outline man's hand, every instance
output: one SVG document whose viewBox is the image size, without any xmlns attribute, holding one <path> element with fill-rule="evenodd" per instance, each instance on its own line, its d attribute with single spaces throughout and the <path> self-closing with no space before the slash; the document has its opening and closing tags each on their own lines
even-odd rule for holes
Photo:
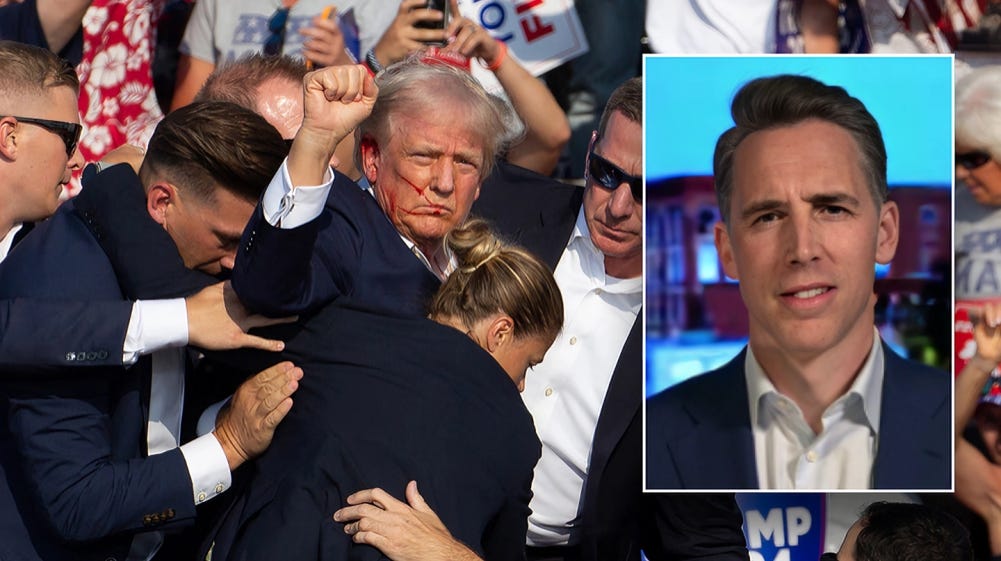
<svg viewBox="0 0 1001 561">
<path fill-rule="evenodd" d="M 440 22 L 444 17 L 444 13 L 438 10 L 427 9 L 427 0 L 402 0 L 397 15 L 389 27 L 380 38 L 374 48 L 375 55 L 382 66 L 387 66 L 404 58 L 410 53 L 421 49 L 429 42 L 443 43 L 448 34 L 442 29 L 428 29 L 416 27 L 418 22 Z"/>
<path fill-rule="evenodd" d="M 293 186 L 322 184 L 330 160 L 338 143 L 355 129 L 372 112 L 378 92 L 377 86 L 365 67 L 360 65 L 327 67 L 307 74 L 304 79 L 304 119 L 289 153 L 288 170 Z"/>
<path fill-rule="evenodd" d="M 292 407 L 291 394 L 298 390 L 298 381 L 304 376 L 301 369 L 286 361 L 266 369 L 247 380 L 238 388 L 229 404 L 220 411 L 213 433 L 223 449 L 231 471 L 260 454 L 270 445 L 275 429 Z"/>
<path fill-rule="evenodd" d="M 320 67 L 351 64 L 355 62 L 346 55 L 344 38 L 338 23 L 336 8 L 331 7 L 331 11 L 326 18 L 319 14 L 313 18 L 311 27 L 301 29 L 300 33 L 305 37 L 303 44 L 303 56 L 315 66 Z"/>
<path fill-rule="evenodd" d="M 246 333 L 249 329 L 295 321 L 295 317 L 273 319 L 257 315 L 250 314 L 237 297 L 229 281 L 207 287 L 196 294 L 185 299 L 189 334 L 189 344 L 206 350 L 229 350 L 241 348 L 253 348 L 276 352 L 284 349 L 284 342 L 266 339 Z"/>
<path fill-rule="evenodd" d="M 455 539 L 419 493 L 415 481 L 411 481 L 406 487 L 406 497 L 409 505 L 398 500 L 380 488 L 363 490 L 353 494 L 346 499 L 349 505 L 333 513 L 334 520 L 345 524 L 344 532 L 352 536 L 353 542 L 367 544 L 377 548 L 385 555 L 394 561 L 426 561 L 433 560 L 472 561 L 480 559 L 473 551 Z"/>
</svg>

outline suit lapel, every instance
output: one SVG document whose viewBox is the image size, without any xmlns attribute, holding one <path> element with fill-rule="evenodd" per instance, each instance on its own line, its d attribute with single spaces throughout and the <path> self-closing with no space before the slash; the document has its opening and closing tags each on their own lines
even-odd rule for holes
<svg viewBox="0 0 1001 561">
<path fill-rule="evenodd" d="M 588 475 L 586 484 L 596 484 L 601 478 L 609 457 L 621 439 L 633 417 L 639 412 L 642 392 L 641 382 L 642 338 L 642 310 L 640 310 L 621 352 L 604 399 L 597 423 L 593 441 Z"/>
<path fill-rule="evenodd" d="M 11 248 L 15 247 L 34 227 L 34 223 L 30 222 L 22 224 L 21 228 L 15 233 L 13 238 Z"/>
<path fill-rule="evenodd" d="M 676 461 L 683 486 L 691 489 L 758 488 L 755 453 L 748 408 L 747 388 L 744 373 L 745 350 L 721 368 L 718 374 L 719 382 L 713 385 L 711 392 L 704 393 L 684 407 L 694 423 L 692 429 L 681 435 L 672 447 L 678 457 Z"/>
<path fill-rule="evenodd" d="M 908 375 L 912 367 L 884 344 L 883 348 L 885 360 L 882 402 L 877 454 L 873 466 L 874 487 L 881 489 L 917 489 L 928 488 L 928 476 L 941 471 L 940 467 L 946 460 L 925 436 L 937 433 L 934 429 L 926 426 L 928 419 L 938 418 L 933 411 L 927 411 L 928 404 L 920 399 L 916 390 L 909 384 Z M 948 399 L 943 399 L 943 406 L 948 407 Z"/>
</svg>

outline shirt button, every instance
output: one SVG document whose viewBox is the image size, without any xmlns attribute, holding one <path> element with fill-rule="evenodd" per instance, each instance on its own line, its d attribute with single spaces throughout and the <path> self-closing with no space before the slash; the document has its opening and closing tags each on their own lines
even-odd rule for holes
<svg viewBox="0 0 1001 561">
<path fill-rule="evenodd" d="M 218 483 L 215 487 L 215 489 L 214 489 L 217 494 L 222 493 L 225 489 L 224 485 L 220 483 Z"/>
<path fill-rule="evenodd" d="M 575 345 L 577 342 L 577 338 L 576 336 L 572 336 L 569 340 L 569 344 L 571 345 Z"/>
<path fill-rule="evenodd" d="M 596 288 L 595 290 L 595 294 L 597 295 L 601 295 L 603 291 L 601 288 Z"/>
<path fill-rule="evenodd" d="M 552 395 L 553 394 L 553 390 L 551 387 L 547 387 L 544 392 L 546 397 L 548 397 Z"/>
<path fill-rule="evenodd" d="M 207 499 L 207 494 L 204 492 L 200 492 L 197 497 L 197 501 L 199 502 L 203 502 Z"/>
<path fill-rule="evenodd" d="M 808 462 L 812 463 L 816 462 L 818 458 L 817 453 L 813 450 L 811 450 L 806 453 L 806 458 Z"/>
</svg>

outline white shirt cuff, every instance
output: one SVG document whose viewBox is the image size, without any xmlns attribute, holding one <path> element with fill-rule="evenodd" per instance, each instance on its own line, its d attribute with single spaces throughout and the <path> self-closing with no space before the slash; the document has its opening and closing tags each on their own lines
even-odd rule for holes
<svg viewBox="0 0 1001 561">
<path fill-rule="evenodd" d="M 293 186 L 288 170 L 286 157 L 279 170 L 272 179 L 262 198 L 262 208 L 264 216 L 268 223 L 283 229 L 292 229 L 316 219 L 322 212 L 333 182 L 334 172 L 328 165 L 323 184 L 316 186 Z"/>
<path fill-rule="evenodd" d="M 215 430 L 217 416 L 222 407 L 229 403 L 231 396 L 207 407 L 200 416 L 196 426 L 196 435 L 201 436 L 205 435 Z"/>
<path fill-rule="evenodd" d="M 140 356 L 166 348 L 185 346 L 188 342 L 188 331 L 186 305 L 184 299 L 175 299 L 136 301 L 133 306 L 123 348 L 123 364 L 127 366 L 136 362 Z"/>
<path fill-rule="evenodd" d="M 183 455 L 192 483 L 194 503 L 198 505 L 211 499 L 228 489 L 231 484 L 231 475 L 225 453 L 213 434 L 207 434 L 179 447 Z"/>
</svg>

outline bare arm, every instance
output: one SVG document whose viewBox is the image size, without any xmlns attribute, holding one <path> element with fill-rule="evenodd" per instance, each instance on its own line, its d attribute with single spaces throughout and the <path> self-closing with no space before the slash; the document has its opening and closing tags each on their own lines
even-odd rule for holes
<svg viewBox="0 0 1001 561">
<path fill-rule="evenodd" d="M 799 16 L 799 25 L 804 41 L 804 48 L 806 53 L 838 53 L 840 49 L 838 37 L 838 0 L 803 0 Z"/>
<path fill-rule="evenodd" d="M 80 27 L 85 13 L 91 4 L 91 0 L 37 0 L 37 11 L 45 37 L 51 51 L 58 53 L 66 46 Z"/>
<path fill-rule="evenodd" d="M 510 100 L 513 107 L 526 126 L 526 136 L 508 150 L 507 161 L 545 175 L 551 174 L 558 161 L 562 149 L 569 140 L 571 131 L 565 114 L 547 87 L 532 75 L 514 59 L 508 55 L 506 46 L 489 35 L 484 29 L 468 18 L 457 18 L 450 23 L 449 36 L 453 38 L 448 48 L 469 57 L 478 57 L 492 70 Z M 451 0 L 453 13 L 459 13 L 455 0 Z"/>
<path fill-rule="evenodd" d="M 989 303 L 984 306 L 980 320 L 974 323 L 974 336 L 978 354 L 967 363 L 955 382 L 955 427 L 958 443 L 964 429 L 972 417 L 980 396 L 980 392 L 992 370 L 1001 362 L 1001 304 Z"/>
<path fill-rule="evenodd" d="M 171 111 L 190 104 L 215 67 L 213 63 L 198 59 L 182 53 L 178 61 L 177 82 L 171 105 Z"/>
</svg>

